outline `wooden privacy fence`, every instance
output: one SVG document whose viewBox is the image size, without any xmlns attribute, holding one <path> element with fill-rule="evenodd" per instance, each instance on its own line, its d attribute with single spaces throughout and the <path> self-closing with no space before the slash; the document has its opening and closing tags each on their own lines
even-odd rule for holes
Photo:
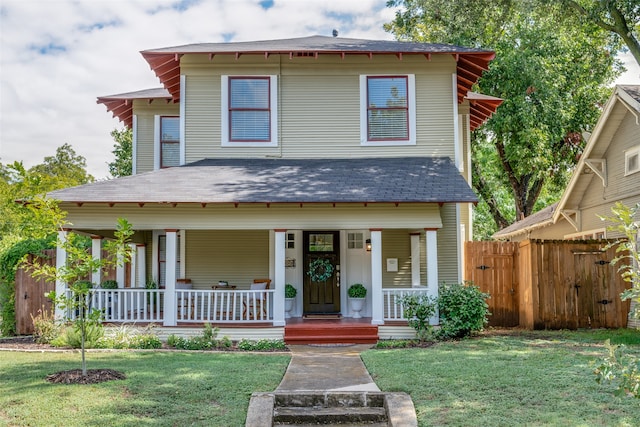
<svg viewBox="0 0 640 427">
<path fill-rule="evenodd" d="M 620 295 L 629 285 L 621 279 L 618 269 L 619 265 L 611 266 L 611 261 L 615 256 L 615 249 L 603 250 L 607 242 L 597 241 L 551 241 L 530 240 L 517 243 L 509 242 L 467 242 L 466 249 L 465 280 L 472 280 L 482 291 L 492 294 L 488 302 L 492 313 L 490 326 L 518 326 L 530 329 L 540 329 L 613 328 L 626 327 L 630 301 L 621 302 Z"/>
</svg>

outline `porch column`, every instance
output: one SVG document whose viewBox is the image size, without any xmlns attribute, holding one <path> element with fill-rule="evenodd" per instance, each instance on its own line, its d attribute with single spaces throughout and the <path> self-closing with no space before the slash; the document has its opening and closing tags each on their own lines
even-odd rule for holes
<svg viewBox="0 0 640 427">
<path fill-rule="evenodd" d="M 137 260 L 136 245 L 129 243 L 131 257 L 130 260 L 130 273 L 129 271 L 130 287 L 132 288 L 137 288 L 136 281 L 137 277 L 136 273 L 137 265 Z"/>
<path fill-rule="evenodd" d="M 437 229 L 425 229 L 426 237 L 426 248 L 427 270 L 427 294 L 432 297 L 437 298 L 438 296 L 438 264 L 437 241 Z M 439 317 L 437 313 L 430 319 L 430 324 L 435 325 L 439 324 Z"/>
<path fill-rule="evenodd" d="M 274 265 L 274 280 L 275 284 L 274 288 L 273 307 L 273 326 L 284 326 L 285 324 L 284 289 L 286 280 L 285 275 L 285 239 L 286 229 L 275 229 L 274 232 Z"/>
<path fill-rule="evenodd" d="M 136 247 L 137 269 L 137 279 L 138 287 L 142 288 L 146 288 L 146 246 L 143 244 L 137 244 Z"/>
<path fill-rule="evenodd" d="M 177 229 L 166 229 L 166 249 L 165 272 L 165 280 L 164 303 L 163 307 L 164 315 L 163 326 L 176 326 L 176 310 L 177 306 L 176 295 L 176 284 L 177 274 L 176 270 L 177 254 Z"/>
<path fill-rule="evenodd" d="M 381 229 L 371 229 L 371 279 L 372 283 L 371 296 L 372 324 L 379 325 L 384 323 L 383 308 L 382 277 L 382 244 Z"/>
<path fill-rule="evenodd" d="M 101 250 L 102 236 L 91 235 L 92 243 L 92 258 L 98 262 L 101 258 Z M 96 271 L 92 272 L 91 280 L 95 287 L 101 285 L 101 276 L 102 272 L 100 268 Z"/>
<path fill-rule="evenodd" d="M 123 253 L 119 250 L 117 255 L 116 276 L 116 280 L 118 284 L 118 288 L 124 288 L 126 279 L 126 272 L 124 262 L 124 258 Z"/>
<path fill-rule="evenodd" d="M 58 242 L 56 248 L 56 268 L 59 275 L 59 269 L 66 267 L 67 257 L 67 253 L 64 247 L 67 240 L 68 233 L 68 229 L 64 229 L 58 232 Z M 66 291 L 67 284 L 62 281 L 57 274 L 55 285 L 55 292 L 57 296 L 64 295 Z M 54 315 L 57 320 L 63 320 L 65 316 L 65 310 L 61 308 L 56 304 L 54 304 Z"/>
<path fill-rule="evenodd" d="M 411 277 L 412 287 L 421 287 L 420 266 L 420 233 L 410 233 L 411 257 Z"/>
</svg>

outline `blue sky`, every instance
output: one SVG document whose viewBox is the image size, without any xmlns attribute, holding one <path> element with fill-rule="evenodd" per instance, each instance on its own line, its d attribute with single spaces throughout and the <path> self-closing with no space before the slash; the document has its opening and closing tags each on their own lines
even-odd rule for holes
<svg viewBox="0 0 640 427">
<path fill-rule="evenodd" d="M 99 179 L 108 177 L 107 163 L 112 160 L 113 141 L 108 133 L 123 126 L 107 112 L 104 106 L 96 104 L 96 97 L 156 87 L 160 84 L 140 54 L 140 50 L 202 42 L 239 41 L 302 37 L 318 34 L 330 36 L 334 27 L 342 37 L 373 39 L 393 39 L 381 26 L 393 19 L 394 11 L 386 7 L 386 0 L 0 0 L 0 162 L 5 163 L 21 160 L 28 167 L 42 162 L 45 156 L 53 155 L 57 147 L 65 143 L 71 144 L 77 152 L 86 158 L 89 172 Z M 640 84 L 640 69 L 635 68 L 619 82 Z"/>
</svg>

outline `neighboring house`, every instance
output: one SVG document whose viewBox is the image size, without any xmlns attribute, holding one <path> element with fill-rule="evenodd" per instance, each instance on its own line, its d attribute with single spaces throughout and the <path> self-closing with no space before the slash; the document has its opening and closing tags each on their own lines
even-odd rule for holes
<svg viewBox="0 0 640 427">
<path fill-rule="evenodd" d="M 288 317 L 328 314 L 351 317 L 346 291 L 352 283 L 363 283 L 368 290 L 364 315 L 370 324 L 381 325 L 403 318 L 395 299 L 411 291 L 437 295 L 439 282 L 460 282 L 463 269 L 463 243 L 471 239 L 471 210 L 477 199 L 470 187 L 470 133 L 493 113 L 502 100 L 469 92 L 495 55 L 491 51 L 433 44 L 362 40 L 316 36 L 304 38 L 253 42 L 197 44 L 144 51 L 142 55 L 165 87 L 97 98 L 133 131 L 133 176 L 99 182 L 49 193 L 67 213 L 74 231 L 93 235 L 95 247 L 112 234 L 117 217 L 125 217 L 134 225 L 136 252 L 131 270 L 131 288 L 118 290 L 118 301 L 109 320 L 152 321 L 171 326 L 206 322 L 256 327 L 248 334 L 281 337 Z M 294 312 L 284 314 L 284 283 L 291 283 L 298 291 Z M 251 291 L 252 280 L 267 277 L 272 283 L 267 290 Z M 142 288 L 150 277 L 162 286 L 155 296 Z M 219 281 L 227 281 L 232 288 L 218 287 Z M 126 281 L 121 271 L 119 281 L 122 289 Z"/>
<path fill-rule="evenodd" d="M 631 207 L 640 202 L 640 85 L 622 85 L 616 87 L 613 94 L 606 104 L 573 174 L 571 179 L 559 202 L 544 209 L 494 234 L 494 239 L 517 241 L 532 239 L 553 240 L 614 239 L 622 236 L 620 234 L 606 229 L 611 223 L 600 219 L 612 215 L 611 208 L 617 201 Z M 640 322 L 636 319 L 629 319 L 628 327 L 640 327 Z"/>
<path fill-rule="evenodd" d="M 606 105 L 591 135 L 569 182 L 559 202 L 544 209 L 495 233 L 493 237 L 500 240 L 519 241 L 529 239 L 596 239 L 621 237 L 606 229 L 609 224 L 599 218 L 611 216 L 611 207 L 618 201 L 630 207 L 640 202 L 640 85 L 622 85 L 616 87 Z"/>
</svg>

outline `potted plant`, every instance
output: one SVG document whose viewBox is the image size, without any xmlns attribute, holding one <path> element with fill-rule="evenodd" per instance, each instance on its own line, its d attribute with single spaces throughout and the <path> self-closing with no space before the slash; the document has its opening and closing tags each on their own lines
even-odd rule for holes
<svg viewBox="0 0 640 427">
<path fill-rule="evenodd" d="M 360 313 L 363 309 L 367 291 L 366 287 L 359 283 L 357 283 L 350 286 L 347 291 L 352 312 L 353 312 L 353 318 L 360 318 L 362 317 Z"/>
<path fill-rule="evenodd" d="M 297 289 L 292 285 L 287 283 L 285 286 L 285 317 L 290 319 L 291 315 L 291 311 L 292 311 L 297 293 Z"/>
</svg>

